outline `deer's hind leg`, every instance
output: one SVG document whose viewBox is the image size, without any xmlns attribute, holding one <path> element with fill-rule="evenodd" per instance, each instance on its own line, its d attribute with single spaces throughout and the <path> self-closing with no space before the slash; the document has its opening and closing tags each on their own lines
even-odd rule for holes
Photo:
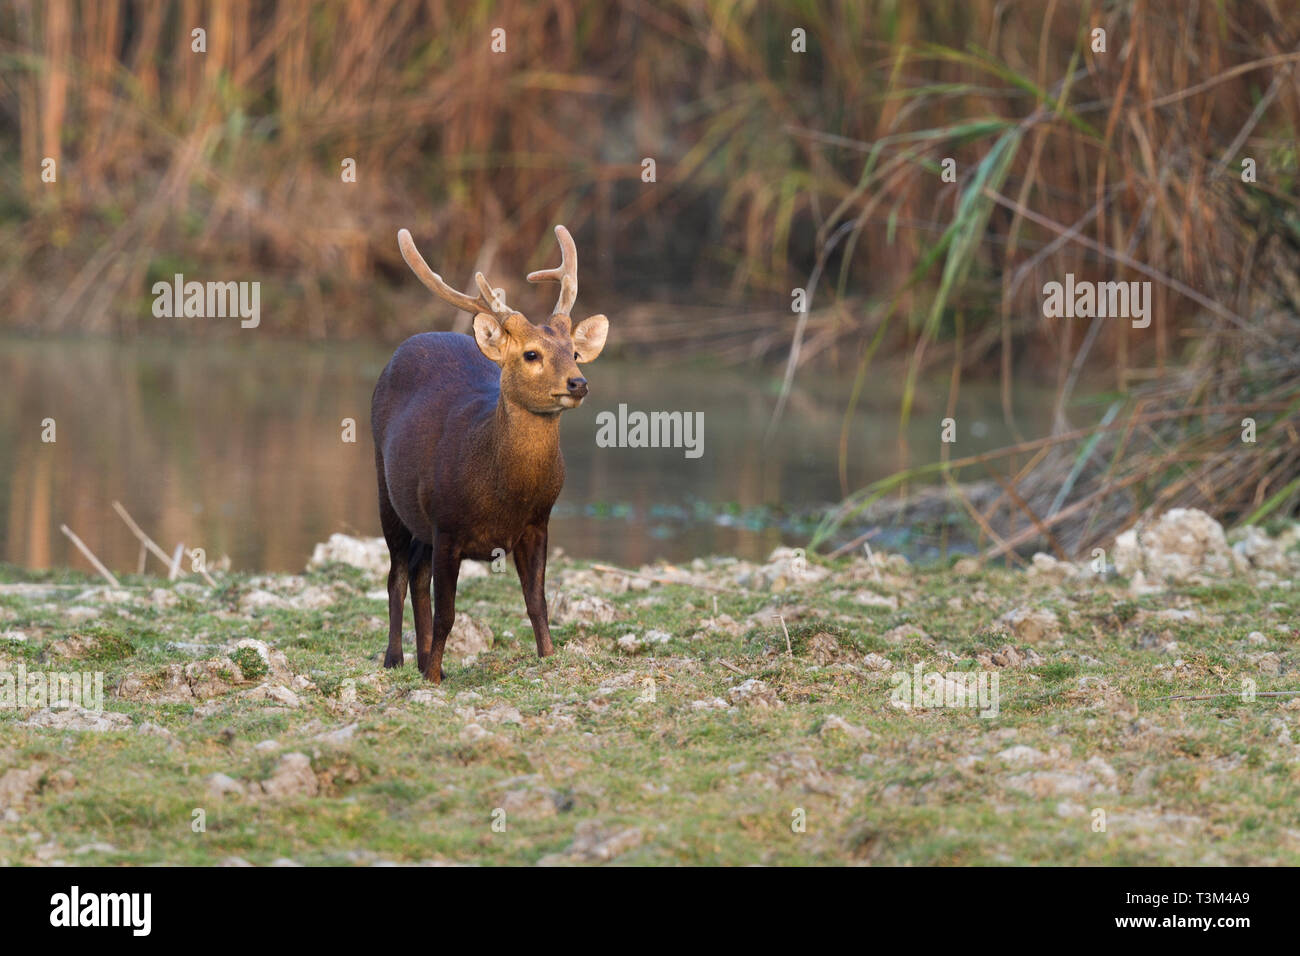
<svg viewBox="0 0 1300 956">
<path fill-rule="evenodd" d="M 379 470 L 379 510 L 384 536 L 390 552 L 390 568 L 387 585 L 389 614 L 389 638 L 384 660 L 385 668 L 399 667 L 404 663 L 402 640 L 404 609 L 408 588 L 410 555 L 412 544 L 412 535 L 398 517 L 389 500 L 381 462 Z"/>
</svg>

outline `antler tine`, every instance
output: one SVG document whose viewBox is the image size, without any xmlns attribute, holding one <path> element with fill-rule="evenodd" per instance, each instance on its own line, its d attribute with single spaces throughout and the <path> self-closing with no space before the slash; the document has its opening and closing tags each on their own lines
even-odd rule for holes
<svg viewBox="0 0 1300 956">
<path fill-rule="evenodd" d="M 476 281 L 480 289 L 479 297 L 472 297 L 451 287 L 436 273 L 432 271 L 417 249 L 409 231 L 403 227 L 398 233 L 399 248 L 406 263 L 425 286 L 437 296 L 457 308 L 472 313 L 486 312 L 501 318 L 510 312 L 503 299 L 493 291 L 481 273 L 476 274 Z"/>
<path fill-rule="evenodd" d="M 577 253 L 574 241 L 566 227 L 558 224 L 554 229 L 562 252 L 562 262 L 560 266 L 552 269 L 537 271 L 527 275 L 528 282 L 559 281 L 561 286 L 560 293 L 553 314 L 568 314 L 576 301 L 577 291 Z"/>
<path fill-rule="evenodd" d="M 493 289 L 483 273 L 477 272 L 474 277 L 480 292 L 480 298 L 486 300 L 491 306 L 490 311 L 500 318 L 508 315 L 513 311 L 505 302 L 503 289 Z"/>
</svg>

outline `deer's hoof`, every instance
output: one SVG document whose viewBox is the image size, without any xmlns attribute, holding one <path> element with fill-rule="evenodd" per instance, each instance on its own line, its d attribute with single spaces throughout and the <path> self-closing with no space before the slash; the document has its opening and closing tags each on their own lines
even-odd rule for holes
<svg viewBox="0 0 1300 956">
<path fill-rule="evenodd" d="M 385 654 L 384 663 L 384 668 L 393 668 L 402 666 L 404 663 L 404 657 L 400 650 L 395 653 L 390 651 Z"/>
</svg>

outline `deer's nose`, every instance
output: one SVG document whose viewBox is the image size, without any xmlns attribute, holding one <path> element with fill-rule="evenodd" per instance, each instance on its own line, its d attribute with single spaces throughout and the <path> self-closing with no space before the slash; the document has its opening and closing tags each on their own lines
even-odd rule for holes
<svg viewBox="0 0 1300 956">
<path fill-rule="evenodd" d="M 587 380 L 583 377 L 568 378 L 567 384 L 569 393 L 573 397 L 581 399 L 585 397 L 588 393 L 588 385 Z"/>
</svg>

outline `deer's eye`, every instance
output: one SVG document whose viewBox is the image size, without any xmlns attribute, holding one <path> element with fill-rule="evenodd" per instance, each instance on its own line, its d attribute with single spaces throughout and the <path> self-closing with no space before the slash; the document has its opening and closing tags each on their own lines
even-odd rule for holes
<svg viewBox="0 0 1300 956">
<path fill-rule="evenodd" d="M 526 361 L 531 362 L 540 360 L 540 356 L 538 352 L 530 350 L 525 352 L 523 356 Z"/>
<path fill-rule="evenodd" d="M 578 352 L 574 352 L 574 360 L 578 360 L 580 356 Z"/>
</svg>

